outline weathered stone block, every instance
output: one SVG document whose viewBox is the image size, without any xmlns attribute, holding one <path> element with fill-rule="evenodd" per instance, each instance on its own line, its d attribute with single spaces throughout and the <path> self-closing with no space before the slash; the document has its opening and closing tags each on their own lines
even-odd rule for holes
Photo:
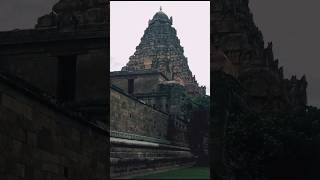
<svg viewBox="0 0 320 180">
<path fill-rule="evenodd" d="M 26 174 L 26 165 L 24 164 L 17 163 L 16 166 L 16 170 L 15 175 L 21 178 L 24 178 Z"/>
<path fill-rule="evenodd" d="M 43 163 L 42 166 L 42 171 L 46 171 L 56 174 L 61 174 L 61 167 L 59 165 L 51 163 Z"/>
<path fill-rule="evenodd" d="M 32 119 L 32 111 L 31 107 L 26 104 L 23 103 L 18 101 L 18 100 L 13 97 L 10 96 L 6 94 L 2 94 L 1 103 L 4 107 L 8 108 L 13 111 L 24 116 L 25 117 L 29 119 Z"/>
<path fill-rule="evenodd" d="M 5 164 L 6 161 L 4 156 L 2 155 L 0 155 L 0 174 L 4 174 L 5 170 L 6 170 L 5 165 L 6 167 L 6 162 Z M 1 149 L 0 151 L 1 153 Z"/>
</svg>

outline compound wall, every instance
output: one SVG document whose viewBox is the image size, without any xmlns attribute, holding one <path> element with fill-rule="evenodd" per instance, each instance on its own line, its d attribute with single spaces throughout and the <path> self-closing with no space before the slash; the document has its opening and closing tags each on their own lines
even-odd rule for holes
<svg viewBox="0 0 320 180">
<path fill-rule="evenodd" d="M 32 180 L 55 179 L 73 179 L 86 180 L 90 179 L 103 180 L 108 179 L 108 153 L 107 131 L 104 127 L 93 124 L 85 119 L 79 118 L 59 109 L 58 107 L 45 100 L 31 94 L 25 87 L 21 88 L 13 87 L 0 79 L 0 180 L 13 179 L 25 179 Z"/>
</svg>

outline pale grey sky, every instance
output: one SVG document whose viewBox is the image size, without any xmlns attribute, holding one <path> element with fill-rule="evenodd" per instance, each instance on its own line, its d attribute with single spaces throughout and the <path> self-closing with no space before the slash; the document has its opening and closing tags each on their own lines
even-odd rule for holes
<svg viewBox="0 0 320 180">
<path fill-rule="evenodd" d="M 32 29 L 35 25 L 37 22 L 38 17 L 42 16 L 46 14 L 50 13 L 53 6 L 59 0 L 0 0 L 0 31 L 6 31 L 14 29 Z"/>
<path fill-rule="evenodd" d="M 152 18 L 155 13 L 159 11 L 160 6 L 162 6 L 162 11 L 173 18 L 173 26 L 177 31 L 177 35 L 185 51 L 184 54 L 188 59 L 188 63 L 191 70 L 196 77 L 199 85 L 205 85 L 207 88 L 207 94 L 210 94 L 210 1 L 129 1 L 111 1 L 110 6 L 110 52 L 111 60 L 110 65 L 111 71 L 121 70 L 121 67 L 125 66 L 128 61 L 130 56 L 134 54 L 136 46 L 140 43 L 140 40 L 143 35 L 144 31 L 148 26 L 148 20 Z"/>
</svg>

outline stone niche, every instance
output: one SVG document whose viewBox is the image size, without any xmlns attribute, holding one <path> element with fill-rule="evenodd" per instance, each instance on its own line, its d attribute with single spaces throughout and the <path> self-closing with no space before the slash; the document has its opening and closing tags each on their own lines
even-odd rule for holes
<svg viewBox="0 0 320 180">
<path fill-rule="evenodd" d="M 144 61 L 144 69 L 151 69 L 152 65 L 152 59 L 148 58 L 144 58 L 143 63 Z"/>
</svg>

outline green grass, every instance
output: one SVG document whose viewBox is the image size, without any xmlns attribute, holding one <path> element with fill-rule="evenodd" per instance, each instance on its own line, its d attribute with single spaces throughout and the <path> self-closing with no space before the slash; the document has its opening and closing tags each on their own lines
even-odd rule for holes
<svg viewBox="0 0 320 180">
<path fill-rule="evenodd" d="M 164 171 L 166 172 L 157 173 L 149 175 L 132 178 L 135 179 L 210 179 L 210 171 L 209 167 L 189 167 L 191 168 L 186 168 L 174 170 Z"/>
</svg>

